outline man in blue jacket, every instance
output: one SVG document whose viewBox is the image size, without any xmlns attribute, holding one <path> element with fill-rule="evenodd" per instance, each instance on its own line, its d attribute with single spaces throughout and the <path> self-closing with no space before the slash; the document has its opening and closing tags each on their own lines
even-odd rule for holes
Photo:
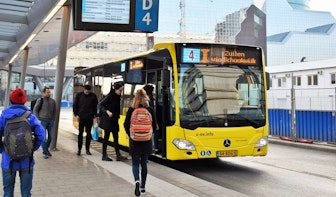
<svg viewBox="0 0 336 197">
<path fill-rule="evenodd" d="M 31 195 L 32 184 L 33 174 L 34 159 L 28 157 L 23 159 L 19 161 L 12 161 L 9 155 L 5 151 L 1 140 L 0 152 L 2 153 L 2 162 L 1 162 L 3 181 L 3 188 L 4 196 L 13 196 L 14 190 L 16 173 L 19 172 L 20 176 L 21 190 L 21 196 L 26 197 L 30 197 Z M 25 91 L 20 88 L 18 88 L 11 92 L 10 97 L 11 105 L 7 109 L 3 110 L 0 119 L 0 137 L 4 136 L 4 129 L 8 120 L 11 119 L 22 116 L 26 111 L 30 111 L 30 109 L 24 105 L 26 101 L 26 95 Z M 43 127 L 40 122 L 32 112 L 27 118 L 35 137 L 34 146 L 34 151 L 38 150 L 45 138 L 45 131 Z"/>
</svg>

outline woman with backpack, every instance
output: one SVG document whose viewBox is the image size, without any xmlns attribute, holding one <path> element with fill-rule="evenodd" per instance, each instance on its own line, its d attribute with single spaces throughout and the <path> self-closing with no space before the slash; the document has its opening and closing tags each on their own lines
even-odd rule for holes
<svg viewBox="0 0 336 197">
<path fill-rule="evenodd" d="M 132 157 L 132 170 L 135 182 L 135 195 L 140 197 L 140 193 L 144 194 L 147 175 L 148 170 L 147 167 L 148 158 L 152 151 L 152 141 L 151 139 L 153 130 L 156 126 L 156 120 L 155 116 L 154 111 L 149 105 L 149 99 L 144 89 L 140 89 L 136 91 L 132 104 L 128 110 L 124 124 L 126 132 L 130 138 L 130 148 L 129 152 Z M 139 165 L 141 165 L 141 180 L 139 176 L 140 170 Z M 138 131 L 143 132 L 139 134 Z"/>
</svg>

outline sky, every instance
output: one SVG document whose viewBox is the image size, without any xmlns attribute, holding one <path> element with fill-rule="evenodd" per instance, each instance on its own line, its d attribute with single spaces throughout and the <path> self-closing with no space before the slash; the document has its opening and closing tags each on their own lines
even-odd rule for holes
<svg viewBox="0 0 336 197">
<path fill-rule="evenodd" d="M 332 13 L 335 18 L 336 18 L 336 0 L 311 0 L 310 6 L 312 10 L 329 11 Z"/>
<path fill-rule="evenodd" d="M 259 2 L 264 2 L 265 0 L 196 0 L 185 0 L 185 7 L 186 5 L 185 14 L 185 32 L 191 32 L 194 34 L 207 34 L 212 35 L 214 32 L 214 28 L 216 24 L 225 20 L 225 16 L 239 10 L 244 6 L 249 7 L 252 2 L 258 3 Z M 182 26 L 180 26 L 181 16 L 180 4 L 180 0 L 160 0 L 159 22 L 159 33 L 177 33 L 181 30 L 183 31 Z M 336 0 L 310 0 L 310 6 L 311 10 L 324 11 L 330 11 L 336 19 Z"/>
<path fill-rule="evenodd" d="M 233 0 L 228 1 L 218 0 L 185 0 L 186 12 L 185 14 L 186 32 L 190 32 L 191 31 L 196 34 L 213 34 L 214 29 L 209 27 L 213 27 L 219 22 L 223 21 L 226 15 L 238 10 L 245 6 L 247 7 L 251 5 L 251 2 L 256 2 L 260 1 L 263 2 L 266 0 L 241 0 L 237 1 Z M 180 0 L 160 0 L 160 20 L 159 27 L 160 33 L 175 33 L 179 32 L 181 27 L 180 24 L 181 15 L 180 4 Z M 336 19 L 336 0 L 310 0 L 310 6 L 311 10 L 326 11 L 330 11 Z"/>
</svg>

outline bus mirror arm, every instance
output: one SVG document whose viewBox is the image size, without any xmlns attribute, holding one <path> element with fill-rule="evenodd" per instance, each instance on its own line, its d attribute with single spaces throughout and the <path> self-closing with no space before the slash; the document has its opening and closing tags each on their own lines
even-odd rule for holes
<svg viewBox="0 0 336 197">
<path fill-rule="evenodd" d="M 162 87 L 170 87 L 170 71 L 167 69 L 163 69 L 161 74 L 162 78 Z"/>
<path fill-rule="evenodd" d="M 162 78 L 162 86 L 165 87 L 170 87 L 170 72 L 168 68 L 172 66 L 172 59 L 169 57 L 165 57 L 163 60 L 163 69 L 161 74 Z"/>
</svg>

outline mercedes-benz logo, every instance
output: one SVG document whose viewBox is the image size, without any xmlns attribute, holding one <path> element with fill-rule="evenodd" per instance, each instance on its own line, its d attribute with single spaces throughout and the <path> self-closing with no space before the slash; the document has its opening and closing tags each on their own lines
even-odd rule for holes
<svg viewBox="0 0 336 197">
<path fill-rule="evenodd" d="M 225 147 L 229 147 L 231 145 L 231 141 L 229 139 L 225 139 L 223 144 Z"/>
</svg>

